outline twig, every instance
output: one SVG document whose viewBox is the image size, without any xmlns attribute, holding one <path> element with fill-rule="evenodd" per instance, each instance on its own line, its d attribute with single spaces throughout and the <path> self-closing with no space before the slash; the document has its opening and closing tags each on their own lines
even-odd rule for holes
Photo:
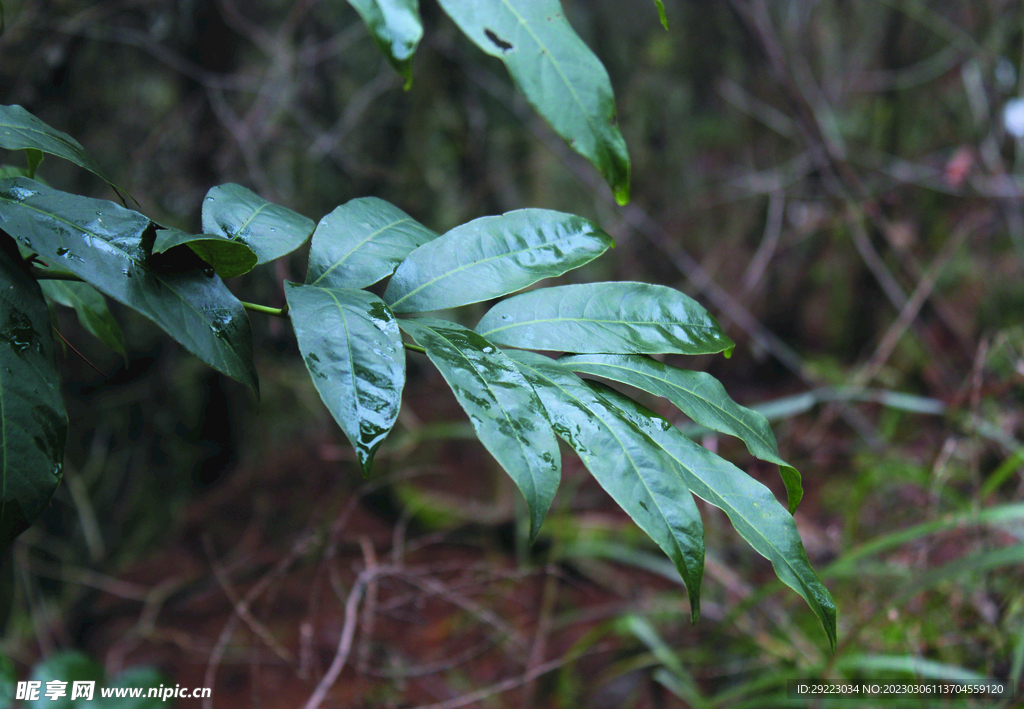
<svg viewBox="0 0 1024 709">
<path fill-rule="evenodd" d="M 363 676 L 368 672 L 375 616 L 376 612 L 378 593 L 378 585 L 376 579 L 371 578 L 366 587 L 366 601 L 363 605 L 361 621 L 362 628 L 357 656 L 357 672 Z M 367 570 L 378 567 L 375 549 L 368 537 L 362 536 L 359 540 Z"/>
</svg>

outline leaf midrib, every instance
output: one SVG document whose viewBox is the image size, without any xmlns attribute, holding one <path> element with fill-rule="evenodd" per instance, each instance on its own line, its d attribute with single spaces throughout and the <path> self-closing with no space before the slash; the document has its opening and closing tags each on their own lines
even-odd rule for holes
<svg viewBox="0 0 1024 709">
<path fill-rule="evenodd" d="M 85 152 L 84 147 L 76 142 L 73 142 L 67 138 L 58 134 L 52 134 L 42 129 L 29 126 L 21 126 L 13 124 L 1 123 L 0 128 L 10 128 L 15 130 L 36 133 L 57 141 L 73 151 L 78 151 L 84 154 L 81 156 L 75 156 L 75 160 L 79 160 L 93 172 L 100 173 L 94 162 Z"/>
<path fill-rule="evenodd" d="M 357 243 L 337 261 L 322 273 L 311 285 L 317 286 L 321 281 L 337 268 L 339 267 L 360 248 L 373 239 L 387 230 L 394 228 L 405 223 L 415 221 L 411 218 L 404 218 L 382 227 Z"/>
<path fill-rule="evenodd" d="M 673 326 L 712 331 L 721 329 L 711 325 L 685 324 L 675 321 L 662 321 L 652 320 L 634 321 L 572 317 L 563 317 L 561 318 L 540 318 L 521 321 L 489 330 L 480 334 L 485 337 L 494 333 L 513 328 L 521 327 L 538 324 L 568 322 L 625 325 Z"/>
</svg>

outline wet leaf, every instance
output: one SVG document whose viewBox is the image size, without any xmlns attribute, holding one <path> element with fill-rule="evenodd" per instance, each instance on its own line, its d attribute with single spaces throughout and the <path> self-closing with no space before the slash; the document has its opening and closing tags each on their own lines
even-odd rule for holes
<svg viewBox="0 0 1024 709">
<path fill-rule="evenodd" d="M 557 434 L 576 450 L 585 466 L 615 501 L 667 554 L 684 580 L 689 596 L 693 622 L 700 616 L 700 590 L 704 560 L 704 535 L 699 511 L 674 462 L 649 436 L 636 428 L 616 407 L 612 406 L 587 383 L 551 359 L 534 353 L 510 351 L 506 355 L 515 362 L 540 397 Z"/>
<path fill-rule="evenodd" d="M 478 324 L 476 331 L 497 344 L 511 347 L 577 353 L 645 354 L 659 353 L 707 354 L 725 351 L 730 354 L 734 344 L 722 331 L 712 316 L 694 300 L 672 288 L 633 282 L 607 282 L 539 289 L 506 299 L 492 308 Z"/>
<path fill-rule="evenodd" d="M 201 259 L 212 267 L 216 274 L 222 278 L 229 278 L 245 274 L 258 264 L 258 258 L 255 252 L 246 244 L 221 235 L 211 234 L 190 234 L 173 228 L 157 230 L 152 250 L 153 253 L 165 253 L 177 247 L 186 246 Z"/>
<path fill-rule="evenodd" d="M 398 326 L 392 313 L 377 296 L 361 290 L 329 289 L 316 286 L 286 283 L 285 289 L 291 319 L 302 355 L 313 382 L 323 401 L 354 447 L 364 474 L 369 473 L 375 453 L 394 425 L 401 403 L 401 395 L 405 380 L 405 352 Z"/>
<path fill-rule="evenodd" d="M 88 706 L 92 702 L 71 701 L 73 683 L 77 681 L 92 681 L 99 685 L 103 679 L 103 670 L 99 665 L 79 651 L 58 651 L 35 665 L 30 676 L 30 680 L 41 682 L 40 695 L 37 700 L 25 702 L 26 709 L 70 709 L 76 706 Z M 65 696 L 55 699 L 51 699 L 45 696 L 47 682 L 55 680 L 67 683 Z"/>
<path fill-rule="evenodd" d="M 332 288 L 365 288 L 392 274 L 401 261 L 413 250 L 438 237 L 437 233 L 424 226 L 398 208 L 383 200 L 370 197 L 354 199 L 339 207 L 321 219 L 313 234 L 306 282 L 311 285 Z"/>
<path fill-rule="evenodd" d="M 245 187 L 231 183 L 210 188 L 203 202 L 202 211 L 202 228 L 205 233 L 219 235 L 242 242 L 257 254 L 259 265 L 268 262 L 294 251 L 310 237 L 315 226 L 312 220 L 285 207 L 269 202 Z"/>
<path fill-rule="evenodd" d="M 374 42 L 392 65 L 405 80 L 405 88 L 409 89 L 412 84 L 412 59 L 423 33 L 418 0 L 349 0 L 350 4 L 356 9 L 369 29 Z"/>
<path fill-rule="evenodd" d="M 576 216 L 544 209 L 524 209 L 497 216 L 484 217 L 462 225 L 413 251 L 398 268 L 389 284 L 384 297 L 396 312 L 421 312 L 451 308 L 497 297 L 522 289 L 542 279 L 557 276 L 587 263 L 600 255 L 613 244 L 611 238 L 589 221 Z"/>
<path fill-rule="evenodd" d="M 47 262 L 82 278 L 110 297 L 148 317 L 192 353 L 217 370 L 259 391 L 253 362 L 250 325 L 244 309 L 216 275 L 192 257 L 184 265 L 168 263 L 166 268 L 154 268 L 142 238 L 151 224 L 145 216 L 110 202 L 64 193 L 25 178 L 0 179 L 0 227 Z"/>
<path fill-rule="evenodd" d="M 443 9 L 468 37 L 484 52 L 503 61 L 513 79 L 527 99 L 569 145 L 596 166 L 610 186 L 619 204 L 625 204 L 629 198 L 630 164 L 625 142 L 617 126 L 614 97 L 608 74 L 600 61 L 579 37 L 566 19 L 559 0 L 438 0 Z"/>
<path fill-rule="evenodd" d="M 74 309 L 82 326 L 107 346 L 126 358 L 126 352 L 123 334 L 119 325 L 110 311 L 104 296 L 88 283 L 71 281 L 53 280 L 43 280 L 38 283 L 48 299 L 60 305 Z"/>
<path fill-rule="evenodd" d="M 560 455 L 557 442 L 538 396 L 516 366 L 499 349 L 477 334 L 454 323 L 432 318 L 400 321 L 400 326 L 421 345 L 447 382 L 470 419 L 480 440 L 516 483 L 526 500 L 530 518 L 530 540 L 535 539 L 556 492 L 560 479 Z"/>
<path fill-rule="evenodd" d="M 0 491 L 0 552 L 4 549 L 42 513 L 60 482 L 67 428 L 67 419 L 62 398 L 48 310 L 38 284 L 24 272 L 4 249 L 0 253 Z"/>
<path fill-rule="evenodd" d="M 571 370 L 618 381 L 667 399 L 700 426 L 740 438 L 754 457 L 778 465 L 788 492 L 790 512 L 794 512 L 802 496 L 800 474 L 779 456 L 776 440 L 766 419 L 760 414 L 737 404 L 730 398 L 719 381 L 707 373 L 678 369 L 646 357 L 634 355 L 607 355 L 589 354 L 562 357 L 558 362 Z"/>
</svg>

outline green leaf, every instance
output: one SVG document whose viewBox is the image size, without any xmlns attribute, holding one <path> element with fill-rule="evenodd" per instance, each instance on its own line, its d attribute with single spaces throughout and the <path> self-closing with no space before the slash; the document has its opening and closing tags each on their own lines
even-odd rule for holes
<svg viewBox="0 0 1024 709">
<path fill-rule="evenodd" d="M 78 704 L 86 705 L 91 703 L 71 700 L 74 681 L 91 681 L 100 684 L 103 679 L 103 671 L 100 666 L 81 652 L 73 651 L 60 651 L 35 664 L 29 680 L 42 682 L 39 699 L 25 703 L 26 709 L 70 709 Z M 67 683 L 64 696 L 54 699 L 46 697 L 47 682 L 54 680 Z"/>
<path fill-rule="evenodd" d="M 667 399 L 700 426 L 740 438 L 753 456 L 779 466 L 788 493 L 790 513 L 794 512 L 802 496 L 802 490 L 799 472 L 779 457 L 776 440 L 765 417 L 734 402 L 717 379 L 706 373 L 677 369 L 646 357 L 634 355 L 589 355 L 564 356 L 558 362 L 571 370 L 618 381 Z"/>
<path fill-rule="evenodd" d="M 18 105 L 0 106 L 0 148 L 11 150 L 34 150 L 65 159 L 95 174 L 117 190 L 117 188 L 78 141 L 63 132 L 55 130 Z M 29 172 L 31 177 L 37 163 L 29 156 Z"/>
<path fill-rule="evenodd" d="M 700 498 L 724 511 L 739 534 L 760 554 L 771 562 L 779 579 L 803 597 L 820 620 L 834 652 L 836 648 L 836 609 L 832 598 L 811 567 L 793 518 L 768 489 L 725 460 L 690 440 L 666 420 L 606 386 L 601 395 L 634 426 L 648 436 L 671 457 L 687 488 Z"/>
<path fill-rule="evenodd" d="M 14 667 L 11 661 L 5 657 L 0 656 L 0 709 L 12 709 L 16 694 L 16 689 L 17 675 Z M 0 3 L 0 17 L 2 17 L 2 3 Z"/>
<path fill-rule="evenodd" d="M 713 317 L 693 299 L 671 288 L 635 282 L 608 282 L 537 289 L 505 300 L 492 307 L 475 329 L 492 342 L 509 347 L 579 353 L 646 354 L 657 353 L 707 354 L 733 350 L 734 343 L 726 337 Z"/>
<path fill-rule="evenodd" d="M 498 297 L 524 288 L 542 279 L 557 276 L 591 261 L 613 245 L 611 238 L 589 221 L 573 215 L 542 209 L 525 209 L 471 221 L 416 249 L 398 268 L 388 286 L 384 298 L 396 312 L 422 312 L 455 307 Z"/>
<path fill-rule="evenodd" d="M 609 184 L 619 204 L 626 204 L 629 198 L 630 164 L 625 142 L 617 126 L 614 97 L 608 74 L 600 61 L 579 37 L 566 19 L 558 0 L 438 0 L 443 9 L 469 38 L 486 53 L 503 61 L 513 79 L 527 99 L 569 145 L 595 165 Z"/>
<path fill-rule="evenodd" d="M 664 4 L 663 0 L 654 0 L 656 5 L 660 21 L 662 25 L 665 30 L 669 30 L 669 26 Z"/>
<path fill-rule="evenodd" d="M 230 278 L 248 273 L 259 262 L 256 254 L 247 244 L 216 234 L 203 234 L 195 235 L 171 228 L 157 230 L 152 250 L 153 253 L 165 253 L 176 247 L 187 245 L 195 254 L 212 267 L 216 274 L 222 278 Z"/>
<path fill-rule="evenodd" d="M 350 4 L 356 9 L 369 29 L 374 42 L 392 65 L 405 80 L 406 91 L 412 86 L 412 57 L 423 34 L 423 28 L 419 13 L 419 0 L 349 0 Z"/>
<path fill-rule="evenodd" d="M 177 260 L 170 254 L 149 256 L 142 239 L 151 225 L 147 217 L 110 202 L 64 193 L 24 178 L 0 179 L 0 227 L 52 265 L 58 265 L 95 286 L 98 290 L 149 318 L 192 353 L 217 370 L 259 391 L 253 362 L 250 325 L 244 309 L 216 275 L 206 273 L 202 263 L 195 256 Z"/>
<path fill-rule="evenodd" d="M 62 399 L 48 310 L 38 284 L 22 270 L 7 252 L 14 252 L 13 245 L 5 238 L 11 248 L 0 250 L 0 491 L 0 552 L 42 513 L 60 482 L 68 420 Z"/>
<path fill-rule="evenodd" d="M 405 355 L 401 335 L 393 314 L 377 296 L 361 290 L 328 289 L 316 286 L 286 283 L 285 290 L 291 319 L 302 355 L 315 387 L 334 418 L 354 446 L 364 474 L 369 474 L 375 452 L 391 430 L 397 418 L 405 379 Z"/>
<path fill-rule="evenodd" d="M 45 296 L 50 300 L 60 305 L 74 309 L 82 326 L 107 346 L 126 358 L 126 351 L 122 331 L 109 309 L 105 298 L 92 286 L 87 283 L 61 280 L 43 280 L 39 283 Z"/>
<path fill-rule="evenodd" d="M 161 696 L 147 697 L 150 688 L 158 689 L 168 681 L 156 669 L 146 666 L 137 666 L 125 670 L 107 684 L 107 688 L 118 689 L 126 689 L 139 688 L 143 690 L 143 697 L 101 697 L 99 691 L 95 691 L 95 700 L 82 702 L 79 706 L 83 709 L 157 709 L 170 706 Z M 168 685 L 168 689 L 173 689 L 173 686 Z"/>
<path fill-rule="evenodd" d="M 537 392 L 557 434 L 576 450 L 585 466 L 615 501 L 662 549 L 672 561 L 685 583 L 690 600 L 692 621 L 696 622 L 700 611 L 700 590 L 704 561 L 704 536 L 700 514 L 671 457 L 635 426 L 616 407 L 612 406 L 587 383 L 549 358 L 534 353 L 510 351 L 505 354 L 516 363 Z"/>
<path fill-rule="evenodd" d="M 401 261 L 413 250 L 438 237 L 437 233 L 424 226 L 398 208 L 383 200 L 370 197 L 354 199 L 339 207 L 321 219 L 313 234 L 306 283 L 327 288 L 365 288 L 392 274 Z"/>
<path fill-rule="evenodd" d="M 30 148 L 26 150 L 27 169 L 26 173 L 29 178 L 34 178 L 39 165 L 42 163 L 44 157 L 42 152 L 36 149 Z"/>
<path fill-rule="evenodd" d="M 507 472 L 522 492 L 529 510 L 531 541 L 535 539 L 556 492 L 560 481 L 560 455 L 557 442 L 538 396 L 513 362 L 483 337 L 454 323 L 431 318 L 400 321 L 400 326 L 421 345 L 447 382 L 470 419 L 482 443 Z"/>
<path fill-rule="evenodd" d="M 315 226 L 312 220 L 285 207 L 271 203 L 246 188 L 233 182 L 210 188 L 203 202 L 202 211 L 202 228 L 205 233 L 219 235 L 241 242 L 249 247 L 258 256 L 258 264 L 262 264 L 292 252 L 304 243 L 311 235 Z"/>
</svg>

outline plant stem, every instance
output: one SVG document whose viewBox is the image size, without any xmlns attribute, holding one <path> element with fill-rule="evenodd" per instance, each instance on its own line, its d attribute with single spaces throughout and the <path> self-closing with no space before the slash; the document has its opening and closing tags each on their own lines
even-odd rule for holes
<svg viewBox="0 0 1024 709">
<path fill-rule="evenodd" d="M 408 343 L 403 343 L 405 348 L 408 350 L 416 352 L 423 354 L 426 354 L 426 350 L 422 347 L 414 344 Z"/>
<path fill-rule="evenodd" d="M 287 318 L 288 316 L 285 308 L 275 308 L 258 304 L 242 301 L 240 301 L 245 309 L 274 316 Z"/>
</svg>

